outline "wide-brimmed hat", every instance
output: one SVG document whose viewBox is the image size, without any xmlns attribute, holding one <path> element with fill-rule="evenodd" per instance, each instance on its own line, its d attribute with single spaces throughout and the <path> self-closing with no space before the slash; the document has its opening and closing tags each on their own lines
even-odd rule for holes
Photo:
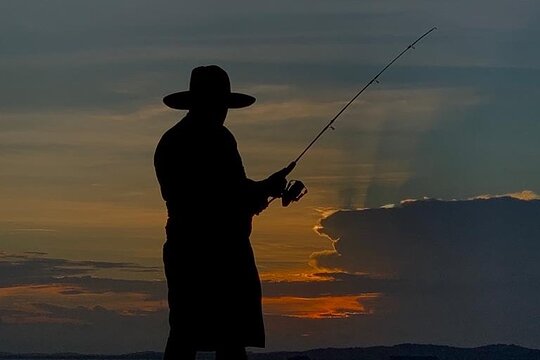
<svg viewBox="0 0 540 360">
<path fill-rule="evenodd" d="M 188 110 L 192 108 L 194 104 L 202 104 L 215 102 L 224 103 L 230 108 L 241 108 L 249 106 L 254 103 L 256 99 L 252 96 L 240 93 L 232 92 L 228 75 L 223 69 L 216 65 L 211 65 L 207 66 L 202 66 L 192 69 L 189 87 L 188 91 L 177 92 L 164 97 L 163 102 L 170 108 L 182 110 Z"/>
</svg>

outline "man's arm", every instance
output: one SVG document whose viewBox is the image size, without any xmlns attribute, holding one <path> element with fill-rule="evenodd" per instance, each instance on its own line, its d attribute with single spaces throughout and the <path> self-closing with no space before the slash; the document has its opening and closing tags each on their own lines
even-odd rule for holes
<svg viewBox="0 0 540 360">
<path fill-rule="evenodd" d="M 250 179 L 246 179 L 247 183 L 246 185 L 248 193 L 247 199 L 250 212 L 254 215 L 260 214 L 263 210 L 267 208 L 270 200 L 270 198 L 277 198 L 281 197 L 287 183 L 286 177 L 294 168 L 296 164 L 293 162 L 288 166 L 273 174 L 266 179 L 261 181 L 255 181 Z"/>
</svg>

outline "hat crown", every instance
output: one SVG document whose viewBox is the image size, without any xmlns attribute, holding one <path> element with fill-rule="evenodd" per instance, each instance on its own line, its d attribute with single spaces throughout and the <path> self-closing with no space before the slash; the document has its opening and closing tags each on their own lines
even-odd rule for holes
<svg viewBox="0 0 540 360">
<path fill-rule="evenodd" d="M 213 98 L 219 98 L 227 96 L 231 93 L 230 81 L 226 72 L 218 66 L 214 65 L 207 66 L 201 66 L 193 69 L 191 75 L 189 87 L 190 91 L 196 97 L 204 96 L 206 98 L 210 97 Z"/>
</svg>

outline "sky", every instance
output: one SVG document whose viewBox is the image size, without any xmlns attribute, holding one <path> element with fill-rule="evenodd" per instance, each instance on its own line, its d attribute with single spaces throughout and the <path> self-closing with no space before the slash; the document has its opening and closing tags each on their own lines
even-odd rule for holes
<svg viewBox="0 0 540 360">
<path fill-rule="evenodd" d="M 535 1 L 343 0 L 210 1 L 72 0 L 0 1 L 0 333 L 0 352 L 50 352 L 65 351 L 113 353 L 163 349 L 167 333 L 167 303 L 161 256 L 166 215 L 153 168 L 153 153 L 159 137 L 185 114 L 164 107 L 161 97 L 187 88 L 192 67 L 216 63 L 229 72 L 233 90 L 254 95 L 258 101 L 249 108 L 230 111 L 226 124 L 236 137 L 248 176 L 260 180 L 288 164 L 335 114 L 384 65 L 421 34 L 436 25 L 438 29 L 409 52 L 347 110 L 291 174 L 305 183 L 310 192 L 299 202 L 285 209 L 275 203 L 255 220 L 251 239 L 263 281 L 264 309 L 269 351 L 414 342 L 466 346 L 508 342 L 540 349 L 540 258 L 539 239 L 540 185 L 539 109 L 540 51 L 538 44 L 540 3 Z M 219 210 L 228 204 L 213 204 Z"/>
</svg>

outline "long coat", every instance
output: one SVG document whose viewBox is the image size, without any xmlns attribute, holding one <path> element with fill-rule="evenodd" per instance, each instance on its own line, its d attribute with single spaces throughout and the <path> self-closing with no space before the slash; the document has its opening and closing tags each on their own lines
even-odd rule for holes
<svg viewBox="0 0 540 360">
<path fill-rule="evenodd" d="M 166 230 L 167 239 L 163 248 L 163 256 L 168 287 L 169 315 L 170 330 L 169 341 L 191 347 L 196 350 L 214 350 L 228 346 L 247 346 L 264 347 L 265 341 L 261 302 L 261 285 L 249 239 L 252 216 L 264 206 L 267 197 L 260 182 L 251 181 L 246 176 L 234 137 L 223 125 L 208 123 L 189 114 L 163 135 L 156 149 L 154 161 L 157 176 L 168 211 Z"/>
</svg>

